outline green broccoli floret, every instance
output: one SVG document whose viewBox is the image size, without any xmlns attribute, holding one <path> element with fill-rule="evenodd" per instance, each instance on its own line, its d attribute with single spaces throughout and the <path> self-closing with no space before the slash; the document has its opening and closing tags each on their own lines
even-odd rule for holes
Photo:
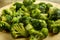
<svg viewBox="0 0 60 40">
<path fill-rule="evenodd" d="M 40 30 L 45 27 L 47 27 L 47 23 L 43 20 L 33 19 L 32 18 L 31 23 L 34 27 L 36 30 Z"/>
<path fill-rule="evenodd" d="M 60 19 L 60 15 L 59 17 L 60 13 L 60 9 L 52 7 L 49 9 L 49 15 L 48 15 L 50 20 L 54 20 L 54 21 L 58 19 Z"/>
<path fill-rule="evenodd" d="M 22 16 L 24 17 L 21 17 L 20 22 L 24 23 L 24 27 L 25 26 L 29 23 L 30 23 L 31 19 L 31 17 L 26 16 Z"/>
<path fill-rule="evenodd" d="M 47 20 L 48 18 L 47 19 L 48 14 L 40 14 L 40 15 L 39 19 L 43 20 Z"/>
<path fill-rule="evenodd" d="M 23 4 L 26 6 L 32 5 L 35 1 L 36 0 L 23 0 Z"/>
<path fill-rule="evenodd" d="M 12 25 L 11 29 L 11 33 L 14 38 L 21 37 L 19 36 L 27 37 L 28 34 L 27 33 L 23 25 L 23 23 L 16 23 Z"/>
<path fill-rule="evenodd" d="M 45 36 L 46 38 L 48 35 L 48 29 L 46 28 L 42 28 L 41 31 Z"/>
<path fill-rule="evenodd" d="M 12 11 L 8 9 L 4 9 L 2 12 L 2 15 L 12 15 Z"/>
<path fill-rule="evenodd" d="M 30 12 L 35 9 L 37 8 L 38 10 L 39 6 L 38 4 L 33 4 L 27 7 L 27 8 Z"/>
<path fill-rule="evenodd" d="M 21 7 L 23 4 L 18 2 L 17 2 L 12 5 L 15 6 L 16 6 L 16 11 L 18 11 Z"/>
<path fill-rule="evenodd" d="M 60 25 L 59 20 L 56 21 L 48 20 L 47 26 L 49 31 L 54 34 L 60 33 L 59 32 Z"/>
<path fill-rule="evenodd" d="M 31 16 L 33 18 L 39 18 L 41 11 L 38 9 L 34 9 L 33 11 L 32 9 Z"/>
<path fill-rule="evenodd" d="M 10 31 L 10 24 L 6 23 L 8 22 L 0 21 L 0 29 L 2 29 L 1 32 L 3 30 Z"/>
<path fill-rule="evenodd" d="M 2 21 L 4 21 L 10 23 L 11 23 L 12 17 L 13 16 L 7 15 L 3 16 L 5 15 L 1 16 Z"/>
<path fill-rule="evenodd" d="M 39 9 L 40 9 L 42 13 L 47 13 L 48 12 L 50 7 L 52 7 L 52 5 L 48 3 L 47 4 L 43 2 L 42 2 L 40 3 L 39 4 Z"/>
<path fill-rule="evenodd" d="M 19 21 L 21 17 L 22 16 L 16 16 L 18 17 L 13 17 L 12 19 L 12 23 L 19 23 Z"/>
<path fill-rule="evenodd" d="M 39 8 L 43 14 L 44 13 L 46 12 L 46 7 L 47 7 L 45 3 L 44 4 L 43 2 L 38 4 L 40 5 Z"/>
<path fill-rule="evenodd" d="M 48 33 L 48 29 L 47 28 L 43 28 L 40 32 L 40 29 L 39 31 L 35 30 L 33 26 L 30 24 L 29 24 L 25 27 L 28 32 L 29 32 L 30 36 L 30 40 L 37 40 L 42 39 L 46 37 L 47 37 Z"/>
<path fill-rule="evenodd" d="M 59 25 L 57 24 L 52 24 L 51 26 L 51 30 L 53 34 L 55 34 L 59 33 L 59 27 L 58 29 Z"/>
</svg>

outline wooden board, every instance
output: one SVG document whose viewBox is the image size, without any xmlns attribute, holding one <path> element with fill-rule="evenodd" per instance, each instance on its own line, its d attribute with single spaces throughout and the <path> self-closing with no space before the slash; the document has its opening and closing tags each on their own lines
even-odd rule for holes
<svg viewBox="0 0 60 40">
<path fill-rule="evenodd" d="M 22 38 L 16 39 L 12 38 L 11 34 L 7 33 L 0 32 L 0 40 L 28 40 L 26 38 Z M 60 40 L 60 32 L 59 34 L 52 36 L 48 35 L 48 37 L 42 40 Z M 58 4 L 46 1 L 36 1 L 35 3 L 43 2 L 47 3 L 51 3 L 54 7 L 60 8 L 60 4 Z M 10 7 L 11 6 L 13 5 L 11 4 L 9 5 L 8 5 L 4 7 L 0 8 L 0 16 L 1 14 L 3 9 L 6 9 Z"/>
</svg>

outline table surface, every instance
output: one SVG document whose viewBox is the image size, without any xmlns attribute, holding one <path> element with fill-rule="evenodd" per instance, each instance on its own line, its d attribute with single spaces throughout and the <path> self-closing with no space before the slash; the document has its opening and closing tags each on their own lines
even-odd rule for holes
<svg viewBox="0 0 60 40">
<path fill-rule="evenodd" d="M 0 0 L 0 8 L 13 2 L 20 1 L 24 1 L 22 0 Z M 36 0 L 39 1 L 48 1 L 58 3 L 60 4 L 60 0 Z"/>
</svg>

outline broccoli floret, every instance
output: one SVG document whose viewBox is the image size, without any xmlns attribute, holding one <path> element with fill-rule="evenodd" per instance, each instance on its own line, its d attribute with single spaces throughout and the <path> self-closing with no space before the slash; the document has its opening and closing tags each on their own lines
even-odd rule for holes
<svg viewBox="0 0 60 40">
<path fill-rule="evenodd" d="M 54 20 L 55 21 L 60 18 L 59 14 L 60 16 L 60 9 L 52 7 L 49 9 L 49 15 L 48 15 L 50 20 Z"/>
<path fill-rule="evenodd" d="M 7 15 L 3 16 L 5 15 L 1 16 L 2 21 L 4 21 L 10 23 L 11 23 L 12 17 L 13 16 Z"/>
<path fill-rule="evenodd" d="M 55 34 L 59 33 L 60 24 L 58 19 L 57 21 L 48 20 L 47 27 L 48 25 L 48 29 L 51 33 Z"/>
<path fill-rule="evenodd" d="M 14 38 L 21 37 L 19 36 L 27 37 L 28 34 L 27 33 L 23 25 L 23 23 L 16 23 L 12 25 L 11 29 L 11 33 Z"/>
<path fill-rule="evenodd" d="M 9 32 L 10 30 L 10 24 L 6 23 L 8 22 L 0 21 L 0 29 L 3 29 L 0 31 L 5 30 Z"/>
<path fill-rule="evenodd" d="M 34 27 L 36 30 L 40 30 L 44 27 L 47 27 L 47 23 L 43 20 L 33 19 L 32 18 L 31 23 Z"/>
<path fill-rule="evenodd" d="M 50 7 L 52 7 L 52 5 L 48 3 L 49 4 L 47 4 L 43 2 L 39 3 L 39 9 L 40 9 L 42 13 L 47 13 L 48 12 Z"/>
<path fill-rule="evenodd" d="M 41 31 L 44 35 L 46 38 L 48 35 L 48 29 L 46 28 L 42 28 Z"/>
<path fill-rule="evenodd" d="M 46 12 L 46 7 L 47 7 L 45 3 L 41 2 L 43 3 L 39 3 L 39 8 L 43 14 L 44 13 Z"/>
<path fill-rule="evenodd" d="M 40 19 L 45 20 L 49 19 L 47 18 L 48 14 L 40 14 L 39 20 Z"/>
<path fill-rule="evenodd" d="M 38 9 L 34 9 L 33 11 L 32 9 L 31 16 L 33 18 L 39 18 L 40 14 L 41 11 Z"/>
<path fill-rule="evenodd" d="M 21 8 L 23 4 L 18 2 L 17 2 L 12 5 L 15 6 L 16 6 L 16 11 L 17 11 Z"/>
<path fill-rule="evenodd" d="M 30 24 L 29 24 L 25 27 L 28 32 L 29 32 L 30 36 L 30 40 L 37 40 L 45 38 L 48 34 L 48 29 L 46 28 L 44 28 L 40 31 L 35 30 L 33 26 Z"/>
<path fill-rule="evenodd" d="M 58 29 L 59 25 L 55 24 L 52 24 L 51 26 L 51 30 L 53 34 L 55 34 L 59 33 L 59 27 Z"/>
<path fill-rule="evenodd" d="M 12 11 L 8 9 L 4 9 L 2 12 L 2 15 L 12 15 Z"/>
<path fill-rule="evenodd" d="M 38 10 L 39 6 L 38 4 L 33 4 L 27 7 L 30 12 L 35 9 L 37 8 Z"/>
<path fill-rule="evenodd" d="M 30 23 L 31 19 L 31 17 L 26 16 L 22 16 L 24 17 L 21 17 L 20 22 L 24 23 L 24 27 L 25 26 L 29 23 Z"/>
<path fill-rule="evenodd" d="M 23 0 L 23 4 L 26 6 L 32 5 L 35 1 L 36 0 Z"/>
<path fill-rule="evenodd" d="M 18 23 L 20 18 L 20 16 L 16 17 L 13 17 L 12 22 L 13 23 Z"/>
</svg>

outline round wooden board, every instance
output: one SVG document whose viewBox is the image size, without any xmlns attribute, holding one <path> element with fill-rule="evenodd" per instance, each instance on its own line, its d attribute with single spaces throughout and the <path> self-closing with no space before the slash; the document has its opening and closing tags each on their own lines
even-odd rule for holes
<svg viewBox="0 0 60 40">
<path fill-rule="evenodd" d="M 12 36 L 8 33 L 0 32 L 0 40 L 28 40 L 26 38 L 22 38 L 16 39 L 12 38 Z M 44 40 L 60 40 L 60 32 L 59 34 L 52 36 L 48 35 L 47 38 L 43 39 Z M 46 1 L 36 1 L 35 3 L 43 2 L 52 4 L 53 6 L 59 8 L 60 10 L 60 4 L 50 2 Z M 2 10 L 5 9 L 6 9 L 12 6 L 12 4 L 11 4 L 9 5 L 8 5 L 4 7 L 0 8 L 0 16 L 2 14 Z"/>
</svg>

